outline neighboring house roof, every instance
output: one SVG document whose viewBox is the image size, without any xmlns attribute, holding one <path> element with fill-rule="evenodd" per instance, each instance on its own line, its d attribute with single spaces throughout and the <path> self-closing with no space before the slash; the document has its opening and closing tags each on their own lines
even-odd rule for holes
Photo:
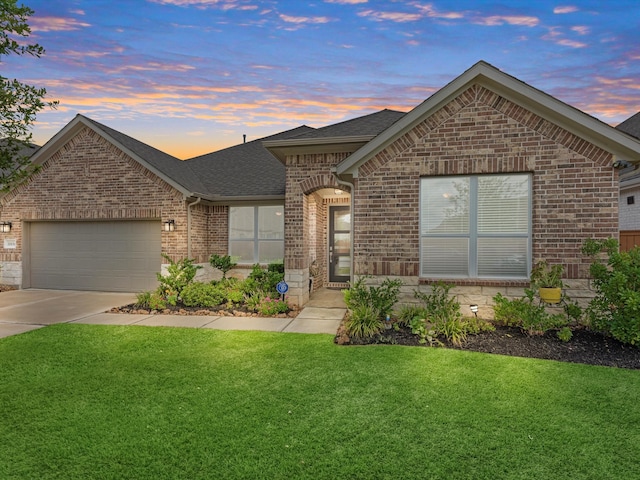
<svg viewBox="0 0 640 480">
<path fill-rule="evenodd" d="M 640 111 L 634 115 L 616 126 L 615 128 L 637 138 L 640 138 Z"/>
<path fill-rule="evenodd" d="M 285 194 L 285 167 L 263 146 L 262 141 L 286 139 L 314 132 L 313 128 L 306 126 L 302 126 L 297 128 L 200 156 L 188 160 L 185 162 L 198 177 L 204 185 L 205 191 L 211 195 L 210 199 L 225 200 L 244 200 L 248 197 L 273 198 L 283 199 Z"/>
<path fill-rule="evenodd" d="M 587 114 L 558 100 L 551 96 L 503 72 L 484 61 L 480 61 L 408 113 L 386 130 L 345 159 L 337 168 L 337 174 L 356 174 L 358 167 L 403 135 L 412 129 L 420 122 L 473 85 L 478 84 L 487 88 L 576 135 L 583 138 L 611 153 L 618 159 L 628 160 L 633 163 L 640 162 L 640 142 Z"/>
<path fill-rule="evenodd" d="M 620 186 L 621 190 L 625 190 L 637 187 L 640 183 L 640 171 L 637 166 L 634 168 L 624 169 L 628 171 L 621 172 L 620 177 Z M 617 125 L 615 128 L 621 131 L 640 139 L 640 111 L 626 120 Z"/>
</svg>

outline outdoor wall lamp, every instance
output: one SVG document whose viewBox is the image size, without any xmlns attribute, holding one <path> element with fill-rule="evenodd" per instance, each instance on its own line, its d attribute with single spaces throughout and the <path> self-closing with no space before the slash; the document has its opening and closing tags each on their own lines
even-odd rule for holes
<svg viewBox="0 0 640 480">
<path fill-rule="evenodd" d="M 3 233 L 9 233 L 11 230 L 12 226 L 11 222 L 1 222 L 0 225 L 0 231 Z"/>
<path fill-rule="evenodd" d="M 169 232 L 173 232 L 175 229 L 175 220 L 171 219 L 163 222 L 164 231 Z"/>
<path fill-rule="evenodd" d="M 475 316 L 477 319 L 478 306 L 477 304 L 473 304 L 469 306 L 471 311 Z"/>
<path fill-rule="evenodd" d="M 628 168 L 633 166 L 631 163 L 625 160 L 617 160 L 612 164 L 613 168 L 618 169 L 623 169 Z"/>
</svg>

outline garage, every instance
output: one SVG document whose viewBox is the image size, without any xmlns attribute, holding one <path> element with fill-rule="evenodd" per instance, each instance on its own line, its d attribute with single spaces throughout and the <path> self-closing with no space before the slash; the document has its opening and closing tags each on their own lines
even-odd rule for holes
<svg viewBox="0 0 640 480">
<path fill-rule="evenodd" d="M 33 222 L 25 225 L 26 240 L 28 244 L 28 258 L 25 267 L 25 285 L 34 288 L 134 292 L 155 289 L 157 285 L 156 274 L 161 269 L 161 226 L 159 221 L 124 221 Z"/>
</svg>

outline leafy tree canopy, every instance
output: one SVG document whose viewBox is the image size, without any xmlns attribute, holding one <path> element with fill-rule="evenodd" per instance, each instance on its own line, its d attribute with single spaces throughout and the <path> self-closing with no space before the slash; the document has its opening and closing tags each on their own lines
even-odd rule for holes
<svg viewBox="0 0 640 480">
<path fill-rule="evenodd" d="M 30 127 L 35 121 L 36 113 L 48 106 L 54 108 L 58 102 L 45 101 L 46 89 L 33 86 L 0 75 L 0 188 L 5 191 L 31 174 L 34 168 L 29 165 L 29 159 L 32 149 Z M 18 5 L 18 0 L 0 0 L 0 63 L 2 56 L 15 55 L 28 55 L 39 57 L 44 53 L 43 47 L 37 44 L 30 44 L 25 40 L 32 32 L 26 20 L 35 12 L 24 5 Z"/>
</svg>

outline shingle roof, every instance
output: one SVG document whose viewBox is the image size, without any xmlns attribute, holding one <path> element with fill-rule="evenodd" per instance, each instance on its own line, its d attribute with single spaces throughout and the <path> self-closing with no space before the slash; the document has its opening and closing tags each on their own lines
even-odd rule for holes
<svg viewBox="0 0 640 480">
<path fill-rule="evenodd" d="M 198 178 L 187 166 L 183 161 L 133 138 L 109 127 L 86 117 L 84 118 L 118 142 L 162 173 L 191 192 L 205 192 L 204 185 L 200 182 Z"/>
<path fill-rule="evenodd" d="M 302 126 L 297 128 L 214 152 L 193 158 L 186 161 L 191 170 L 200 180 L 204 186 L 204 191 L 216 196 L 226 197 L 267 196 L 283 196 L 285 192 L 285 167 L 262 145 L 262 141 L 293 138 L 299 135 L 314 131 L 312 127 Z"/>
<path fill-rule="evenodd" d="M 296 138 L 322 138 L 339 137 L 377 135 L 388 128 L 397 121 L 406 115 L 407 113 L 388 109 L 385 109 L 380 111 L 353 119 L 309 131 L 295 137 Z"/>
<path fill-rule="evenodd" d="M 621 123 L 615 127 L 617 129 L 623 132 L 633 136 L 640 139 L 640 111 L 634 115 Z"/>
</svg>

